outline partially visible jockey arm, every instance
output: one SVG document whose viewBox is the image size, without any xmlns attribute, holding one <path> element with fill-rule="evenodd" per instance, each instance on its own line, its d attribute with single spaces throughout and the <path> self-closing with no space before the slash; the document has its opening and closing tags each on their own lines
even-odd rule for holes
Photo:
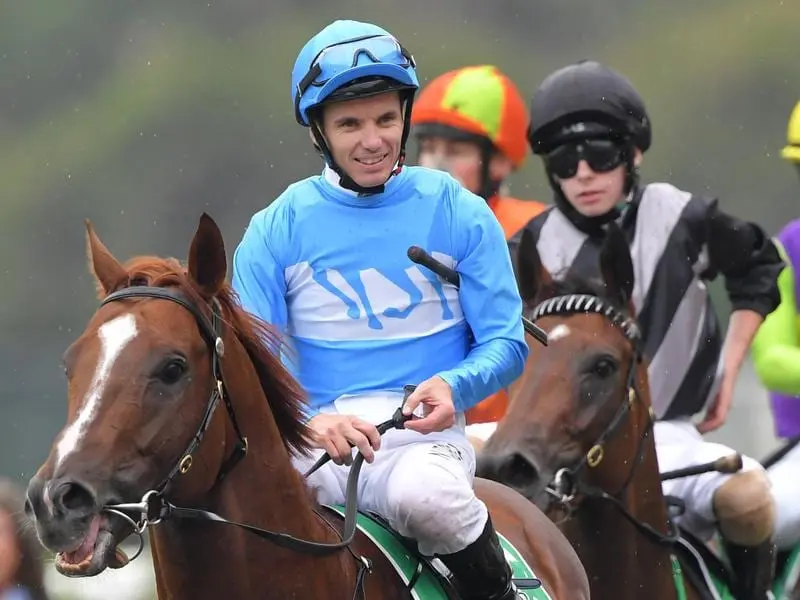
<svg viewBox="0 0 800 600">
<path fill-rule="evenodd" d="M 800 340 L 798 340 L 798 316 L 795 292 L 795 276 L 793 267 L 790 263 L 781 273 L 778 279 L 781 301 L 777 309 L 767 317 L 756 335 L 751 348 L 751 354 L 757 374 L 766 388 L 771 391 L 794 396 L 800 396 Z"/>
<path fill-rule="evenodd" d="M 716 199 L 707 203 L 704 227 L 704 235 L 712 268 L 721 272 L 725 278 L 725 286 L 732 305 L 732 309 L 723 352 L 723 359 L 727 377 L 736 378 L 756 333 L 766 316 L 776 309 L 780 301 L 777 279 L 785 265 L 775 244 L 760 226 L 754 223 L 746 222 L 721 211 Z"/>
<path fill-rule="evenodd" d="M 717 199 L 707 203 L 703 235 L 708 251 L 711 268 L 724 274 L 726 290 L 732 304 L 733 311 L 750 310 L 764 318 L 774 310 L 780 302 L 777 279 L 785 264 L 774 242 L 759 225 L 741 220 L 719 210 Z"/>
<path fill-rule="evenodd" d="M 517 288 L 503 231 L 486 202 L 460 187 L 453 203 L 453 242 L 457 262 L 456 269 L 460 275 L 459 297 L 466 320 L 473 334 L 474 343 L 467 357 L 454 368 L 438 374 L 452 387 L 454 405 L 458 411 L 465 411 L 492 394 L 509 385 L 522 374 L 528 350 L 521 319 L 522 303 Z"/>
</svg>

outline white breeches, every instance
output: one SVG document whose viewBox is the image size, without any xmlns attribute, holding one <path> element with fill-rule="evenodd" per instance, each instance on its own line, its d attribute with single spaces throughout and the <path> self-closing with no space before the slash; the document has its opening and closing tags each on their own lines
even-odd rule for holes
<svg viewBox="0 0 800 600">
<path fill-rule="evenodd" d="M 660 473 L 712 461 L 736 452 L 727 446 L 717 443 L 705 441 L 690 420 L 657 421 L 654 428 L 656 450 Z M 704 540 L 710 539 L 715 530 L 716 519 L 713 507 L 713 494 L 733 475 L 716 472 L 709 472 L 703 474 L 662 482 L 663 494 L 679 497 L 686 505 L 686 512 L 678 521 L 682 526 Z M 756 460 L 742 455 L 743 466 L 742 471 L 763 468 Z"/>
<path fill-rule="evenodd" d="M 735 452 L 723 444 L 705 441 L 690 420 L 657 421 L 653 430 L 660 473 L 712 461 Z M 663 482 L 662 487 L 664 494 L 678 497 L 686 504 L 686 512 L 677 520 L 681 525 L 702 539 L 707 541 L 715 533 L 717 520 L 714 513 L 713 502 L 714 494 L 733 475 L 714 472 Z M 780 548 L 791 548 L 800 541 L 800 447 L 799 446 L 770 469 L 768 473 L 777 510 L 776 542 Z M 466 433 L 485 442 L 494 433 L 496 423 L 471 425 L 466 428 Z M 757 461 L 747 456 L 742 456 L 743 466 L 742 471 L 764 470 Z"/>
<path fill-rule="evenodd" d="M 775 540 L 780 550 L 788 550 L 800 543 L 800 444 L 789 452 L 778 462 L 769 468 L 767 473 L 771 483 L 777 510 L 776 521 L 776 533 Z"/>
<path fill-rule="evenodd" d="M 380 447 L 372 464 L 364 463 L 359 477 L 358 494 L 359 510 L 375 512 L 384 518 L 402 535 L 416 540 L 422 553 L 428 556 L 450 554 L 462 550 L 477 539 L 485 527 L 488 514 L 486 506 L 474 493 L 475 453 L 465 436 L 463 414 L 458 416 L 456 425 L 446 431 L 425 435 L 408 430 L 390 430 L 383 435 Z M 402 401 L 402 396 L 392 394 L 365 398 L 338 400 L 323 411 L 358 416 L 375 424 L 390 418 Z M 349 467 L 329 462 L 309 477 L 309 485 L 316 490 L 320 504 L 344 504 Z M 322 455 L 321 450 L 309 458 L 294 457 L 293 463 L 300 472 L 304 472 Z"/>
</svg>

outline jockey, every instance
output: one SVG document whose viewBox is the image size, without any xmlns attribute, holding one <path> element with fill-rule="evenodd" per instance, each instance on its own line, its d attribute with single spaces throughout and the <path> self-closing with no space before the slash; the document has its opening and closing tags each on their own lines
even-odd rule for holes
<svg viewBox="0 0 800 600">
<path fill-rule="evenodd" d="M 774 244 L 758 225 L 740 220 L 721 211 L 716 198 L 692 194 L 667 183 L 640 184 L 638 170 L 651 143 L 651 124 L 643 100 L 627 79 L 595 61 L 581 61 L 553 72 L 541 83 L 532 100 L 529 140 L 534 153 L 542 158 L 556 205 L 536 217 L 525 228 L 532 233 L 544 265 L 553 274 L 572 272 L 584 276 L 597 276 L 598 255 L 606 224 L 615 220 L 629 238 L 635 274 L 633 301 L 643 333 L 643 350 L 649 366 L 650 391 L 657 419 L 654 438 L 661 472 L 715 460 L 733 452 L 723 445 L 704 441 L 701 434 L 722 426 L 731 405 L 735 381 L 752 340 L 764 317 L 773 311 L 780 300 L 776 280 L 784 264 Z M 753 458 L 743 457 L 744 468 L 735 475 L 712 473 L 664 482 L 663 493 L 681 498 L 687 507 L 681 525 L 708 540 L 717 526 L 736 577 L 736 598 L 767 599 L 773 575 L 775 504 L 764 469 Z M 722 273 L 732 308 L 725 340 L 705 284 Z M 705 419 L 696 426 L 691 419 L 706 407 Z M 522 235 L 511 240 L 512 254 Z"/>
<path fill-rule="evenodd" d="M 485 202 L 443 171 L 403 166 L 412 104 L 418 85 L 413 57 L 391 34 L 376 25 L 340 19 L 321 30 L 302 47 L 292 71 L 292 92 L 296 121 L 309 129 L 312 142 L 326 163 L 322 173 L 290 185 L 274 202 L 254 215 L 234 256 L 233 284 L 244 307 L 284 333 L 291 348 L 295 373 L 308 395 L 308 423 L 320 453 L 325 449 L 334 459 L 308 478 L 322 504 L 342 504 L 354 444 L 366 458 L 359 487 L 359 508 L 382 515 L 401 535 L 416 539 L 421 553 L 439 558 L 450 569 L 464 599 L 512 600 L 517 598 L 510 571 L 486 507 L 473 491 L 475 456 L 465 434 L 464 411 L 519 377 L 528 353 L 521 321 L 522 308 L 503 231 Z M 418 244 L 460 274 L 460 290 L 407 259 L 407 249 Z M 375 425 L 390 418 L 403 401 L 403 385 L 418 382 L 403 411 L 417 416 L 402 430 L 390 430 L 381 438 Z M 294 457 L 296 467 L 303 473 L 319 456 Z"/>
<path fill-rule="evenodd" d="M 494 66 L 467 66 L 447 72 L 434 79 L 423 89 L 414 104 L 411 122 L 419 148 L 418 163 L 422 166 L 446 170 L 463 185 L 486 200 L 509 238 L 544 209 L 545 205 L 534 201 L 523 201 L 505 194 L 505 180 L 522 166 L 528 153 L 528 145 L 525 133 L 529 123 L 525 102 L 514 83 Z M 466 412 L 467 424 L 496 422 L 505 412 L 508 402 L 506 390 L 501 390 Z"/>
<path fill-rule="evenodd" d="M 769 392 L 777 437 L 786 439 L 800 437 L 800 303 L 800 282 L 797 275 L 800 271 L 800 218 L 788 223 L 777 236 L 776 242 L 787 263 L 778 280 L 782 300 L 777 309 L 767 317 L 753 341 L 752 356 L 757 374 Z M 800 446 L 796 446 L 768 469 L 777 505 L 775 540 L 780 550 L 790 550 L 800 543 L 800 481 L 797 475 L 800 470 Z M 791 114 L 788 130 L 788 145 L 782 150 L 782 156 L 793 164 L 800 174 L 800 101 Z"/>
</svg>

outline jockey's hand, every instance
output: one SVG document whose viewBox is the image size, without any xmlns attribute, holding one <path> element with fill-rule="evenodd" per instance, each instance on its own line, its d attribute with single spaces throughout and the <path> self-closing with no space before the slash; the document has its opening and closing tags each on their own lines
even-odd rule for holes
<svg viewBox="0 0 800 600">
<path fill-rule="evenodd" d="M 357 447 L 368 463 L 372 463 L 374 459 L 374 451 L 379 449 L 381 441 L 381 436 L 376 426 L 354 416 L 330 414 L 317 414 L 307 423 L 312 432 L 313 441 L 318 448 L 322 448 L 330 455 L 333 462 L 338 465 L 351 465 L 353 457 L 350 444 Z"/>
<path fill-rule="evenodd" d="M 453 426 L 455 422 L 455 408 L 452 396 L 452 390 L 449 384 L 437 375 L 418 385 L 414 392 L 407 399 L 403 408 L 403 414 L 410 415 L 421 403 L 423 407 L 423 417 L 410 420 L 405 423 L 405 428 L 425 434 L 427 433 L 443 431 Z"/>
<path fill-rule="evenodd" d="M 712 403 L 708 408 L 702 421 L 697 424 L 698 431 L 703 434 L 716 430 L 725 423 L 730 410 L 732 406 L 735 381 L 735 377 L 724 376 L 718 393 Z"/>
</svg>

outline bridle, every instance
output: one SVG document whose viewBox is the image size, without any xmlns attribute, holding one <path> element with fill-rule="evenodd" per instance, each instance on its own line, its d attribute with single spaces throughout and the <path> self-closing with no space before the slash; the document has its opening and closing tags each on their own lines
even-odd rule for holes
<svg viewBox="0 0 800 600">
<path fill-rule="evenodd" d="M 642 362 L 641 333 L 637 323 L 618 309 L 594 295 L 582 294 L 570 294 L 557 296 L 543 301 L 534 308 L 530 317 L 533 322 L 545 316 L 563 316 L 577 314 L 601 314 L 620 330 L 632 347 L 632 354 L 626 377 L 625 388 L 626 399 L 620 405 L 613 417 L 588 451 L 572 466 L 559 469 L 545 490 L 570 515 L 577 511 L 576 501 L 580 498 L 592 498 L 609 502 L 617 508 L 625 518 L 650 540 L 662 544 L 672 544 L 678 540 L 679 532 L 672 520 L 668 520 L 669 533 L 665 535 L 646 523 L 640 521 L 629 512 L 622 498 L 633 480 L 637 469 L 643 460 L 646 440 L 650 437 L 655 421 L 655 415 L 652 407 L 648 407 L 648 420 L 639 440 L 635 457 L 622 487 L 613 494 L 598 487 L 588 484 L 581 475 L 585 470 L 596 468 L 603 460 L 606 446 L 619 432 L 621 427 L 628 419 L 635 401 L 641 402 L 642 397 L 636 377 L 638 365 Z"/>
<path fill-rule="evenodd" d="M 207 402 L 205 411 L 197 430 L 179 459 L 173 466 L 158 486 L 147 492 L 146 497 L 152 499 L 154 507 L 158 498 L 162 498 L 171 488 L 176 476 L 188 474 L 193 464 L 194 454 L 198 449 L 210 424 L 220 400 L 224 403 L 233 428 L 237 436 L 236 446 L 218 473 L 215 485 L 222 481 L 246 455 L 248 450 L 248 440 L 242 433 L 233 407 L 228 396 L 222 375 L 221 360 L 225 351 L 221 329 L 221 307 L 216 299 L 212 300 L 210 321 L 196 306 L 175 289 L 144 286 L 133 286 L 110 294 L 102 301 L 101 306 L 120 300 L 139 298 L 146 298 L 167 300 L 179 304 L 192 314 L 211 352 L 211 367 L 214 384 Z M 161 520 L 158 515 L 152 514 L 147 517 L 148 524 L 153 525 Z M 109 507 L 119 510 L 119 506 Z"/>
<path fill-rule="evenodd" d="M 203 417 L 191 441 L 160 484 L 145 493 L 140 502 L 105 505 L 102 510 L 120 517 L 133 527 L 133 533 L 139 537 L 139 548 L 130 561 L 141 555 L 144 544 L 143 535 L 146 529 L 168 519 L 192 519 L 234 525 L 282 547 L 298 552 L 318 556 L 324 556 L 346 548 L 359 564 L 353 598 L 364 597 L 364 580 L 372 565 L 368 558 L 354 554 L 349 547 L 356 535 L 357 497 L 358 478 L 364 458 L 359 452 L 353 461 L 347 482 L 344 526 L 340 542 L 324 543 L 299 539 L 284 533 L 276 532 L 229 520 L 211 511 L 176 506 L 167 501 L 166 497 L 177 477 L 188 474 L 192 466 L 194 454 L 199 447 L 221 400 L 224 404 L 237 438 L 236 445 L 232 453 L 224 462 L 218 474 L 214 485 L 218 484 L 238 465 L 248 452 L 248 438 L 243 435 L 223 379 L 222 360 L 226 350 L 223 341 L 221 305 L 215 297 L 210 303 L 210 319 L 191 301 L 177 289 L 148 286 L 132 286 L 112 293 L 102 301 L 101 306 L 117 301 L 146 298 L 169 301 L 180 305 L 192 314 L 210 351 L 213 382 Z M 381 434 L 390 428 L 402 428 L 406 418 L 399 408 L 393 418 L 378 426 Z"/>
</svg>

